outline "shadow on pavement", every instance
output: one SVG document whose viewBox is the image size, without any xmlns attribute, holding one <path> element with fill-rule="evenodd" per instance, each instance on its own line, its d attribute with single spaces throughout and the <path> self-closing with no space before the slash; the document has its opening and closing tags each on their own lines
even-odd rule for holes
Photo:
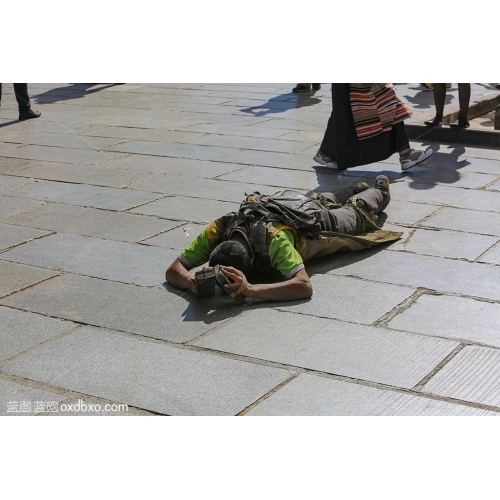
<svg viewBox="0 0 500 500">
<path fill-rule="evenodd" d="M 87 95 L 95 93 L 120 84 L 113 83 L 109 84 L 100 84 L 94 83 L 84 84 L 79 83 L 52 89 L 45 92 L 30 97 L 37 103 L 53 103 L 57 102 L 83 98 Z M 99 87 L 93 89 L 97 84 Z"/>
<path fill-rule="evenodd" d="M 22 123 L 18 120 L 11 120 L 13 121 L 8 121 L 0 124 L 0 128 L 1 128 L 18 123 Z"/>
<path fill-rule="evenodd" d="M 323 100 L 312 96 L 314 92 L 312 90 L 309 95 L 298 95 L 296 100 L 290 101 L 284 100 L 287 96 L 294 97 L 297 95 L 292 93 L 286 94 L 282 94 L 274 98 L 270 99 L 265 103 L 258 106 L 243 108 L 239 111 L 251 114 L 257 117 L 272 114 L 282 113 L 291 109 L 295 109 L 318 104 Z"/>
<path fill-rule="evenodd" d="M 402 176 L 410 178 L 409 187 L 416 190 L 426 190 L 431 189 L 439 184 L 453 184 L 459 181 L 461 177 L 459 170 L 471 164 L 469 160 L 465 158 L 461 159 L 460 156 L 465 153 L 465 147 L 461 145 L 454 145 L 452 152 L 445 154 L 439 152 L 441 146 L 434 143 L 432 147 L 435 149 L 434 154 L 421 166 L 417 166 L 407 171 L 403 172 Z"/>
</svg>

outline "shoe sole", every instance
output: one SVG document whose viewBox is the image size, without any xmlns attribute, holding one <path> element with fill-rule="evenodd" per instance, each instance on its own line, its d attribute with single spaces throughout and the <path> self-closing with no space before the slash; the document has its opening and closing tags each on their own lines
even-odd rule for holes
<svg viewBox="0 0 500 500">
<path fill-rule="evenodd" d="M 433 150 L 431 153 L 426 156 L 422 159 L 415 163 L 409 166 L 405 166 L 401 165 L 401 170 L 403 170 L 404 171 L 414 167 L 415 166 L 423 163 L 432 156 L 433 152 Z"/>
<path fill-rule="evenodd" d="M 41 112 L 40 114 L 38 114 L 34 116 L 30 116 L 23 118 L 19 117 L 18 120 L 21 121 L 25 121 L 31 119 L 37 118 L 41 116 Z"/>
<path fill-rule="evenodd" d="M 321 165 L 331 169 L 338 170 L 338 169 L 337 165 L 333 166 L 333 165 L 326 162 L 319 157 L 315 156 L 312 160 Z"/>
</svg>

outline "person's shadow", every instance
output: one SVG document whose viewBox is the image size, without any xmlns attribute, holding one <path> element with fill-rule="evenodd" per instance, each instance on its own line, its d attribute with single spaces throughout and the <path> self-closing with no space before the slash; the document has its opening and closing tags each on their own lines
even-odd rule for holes
<svg viewBox="0 0 500 500">
<path fill-rule="evenodd" d="M 315 91 L 310 91 L 307 95 L 301 94 L 298 95 L 293 93 L 283 94 L 270 99 L 265 103 L 258 106 L 247 107 L 240 110 L 242 112 L 251 114 L 257 117 L 263 116 L 274 113 L 282 113 L 292 109 L 296 109 L 313 105 L 318 104 L 322 101 L 320 98 L 313 97 Z M 292 100 L 293 96 L 296 98 Z"/>
<path fill-rule="evenodd" d="M 32 100 L 38 104 L 52 103 L 84 98 L 85 96 L 122 84 L 112 83 L 108 84 L 88 83 L 76 83 L 69 86 L 59 87 L 31 96 Z"/>
<path fill-rule="evenodd" d="M 418 165 L 409 170 L 402 173 L 402 177 L 406 177 L 410 179 L 409 186 L 412 189 L 423 191 L 431 189 L 438 185 L 445 184 L 456 184 L 461 178 L 460 170 L 472 163 L 466 158 L 460 158 L 465 152 L 465 147 L 462 145 L 454 145 L 447 147 L 453 150 L 448 153 L 440 153 L 441 146 L 434 143 L 423 144 L 426 146 L 432 146 L 434 150 L 433 155 L 421 166 Z"/>
<path fill-rule="evenodd" d="M 201 322 L 208 324 L 224 321 L 235 318 L 248 311 L 258 308 L 270 308 L 279 306 L 283 302 L 277 301 L 250 299 L 246 298 L 246 304 L 242 305 L 238 303 L 226 293 L 216 286 L 214 296 L 202 299 L 197 299 L 195 294 L 191 291 L 181 290 L 176 288 L 166 281 L 163 284 L 163 288 L 169 292 L 174 294 L 186 301 L 186 308 L 182 314 L 182 321 L 187 322 Z M 272 283 L 278 281 L 261 276 L 253 276 L 249 275 L 249 281 L 253 283 Z M 294 301 L 294 303 L 302 303 L 311 299 L 305 299 L 298 301 Z"/>
</svg>

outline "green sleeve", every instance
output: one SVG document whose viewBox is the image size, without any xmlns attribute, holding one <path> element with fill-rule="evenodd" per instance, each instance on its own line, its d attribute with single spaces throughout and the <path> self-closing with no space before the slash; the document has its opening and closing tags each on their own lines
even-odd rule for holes
<svg viewBox="0 0 500 500">
<path fill-rule="evenodd" d="M 191 244 L 191 245 L 182 250 L 180 258 L 182 263 L 188 270 L 194 267 L 196 267 L 208 261 L 212 250 L 209 244 L 206 229 L 204 229 Z"/>
<path fill-rule="evenodd" d="M 302 258 L 294 246 L 295 242 L 294 233 L 290 230 L 284 229 L 274 236 L 269 247 L 269 255 L 272 266 L 279 270 L 282 275 L 287 278 L 291 278 L 297 272 L 304 267 Z"/>
</svg>

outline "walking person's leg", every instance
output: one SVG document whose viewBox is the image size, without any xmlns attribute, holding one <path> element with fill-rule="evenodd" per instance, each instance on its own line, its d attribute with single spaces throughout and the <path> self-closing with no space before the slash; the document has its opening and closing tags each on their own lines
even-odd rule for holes
<svg viewBox="0 0 500 500">
<path fill-rule="evenodd" d="M 457 122 L 450 123 L 450 127 L 461 128 L 469 128 L 468 113 L 471 91 L 471 87 L 470 83 L 458 83 L 459 97 L 459 104 L 460 108 Z"/>
<path fill-rule="evenodd" d="M 16 101 L 17 101 L 20 112 L 31 107 L 30 99 L 28 93 L 28 87 L 27 83 L 15 83 L 13 84 L 15 95 Z"/>
<path fill-rule="evenodd" d="M 28 87 L 27 83 L 14 83 L 14 88 L 15 94 L 19 109 L 19 120 L 23 121 L 29 119 L 38 117 L 42 114 L 38 111 L 34 111 L 31 109 L 31 105 L 29 96 L 28 91 Z"/>
<path fill-rule="evenodd" d="M 416 150 L 410 147 L 409 140 L 404 123 L 403 121 L 394 126 L 393 130 L 398 132 L 398 144 L 407 144 L 399 150 L 401 170 L 408 170 L 408 169 L 425 161 L 433 154 L 433 150 L 429 148 L 425 150 Z"/>
<path fill-rule="evenodd" d="M 442 124 L 444 109 L 446 90 L 446 83 L 434 83 L 433 85 L 434 99 L 436 112 L 435 116 L 432 120 L 428 120 L 424 123 L 429 126 L 439 126 Z"/>
</svg>

